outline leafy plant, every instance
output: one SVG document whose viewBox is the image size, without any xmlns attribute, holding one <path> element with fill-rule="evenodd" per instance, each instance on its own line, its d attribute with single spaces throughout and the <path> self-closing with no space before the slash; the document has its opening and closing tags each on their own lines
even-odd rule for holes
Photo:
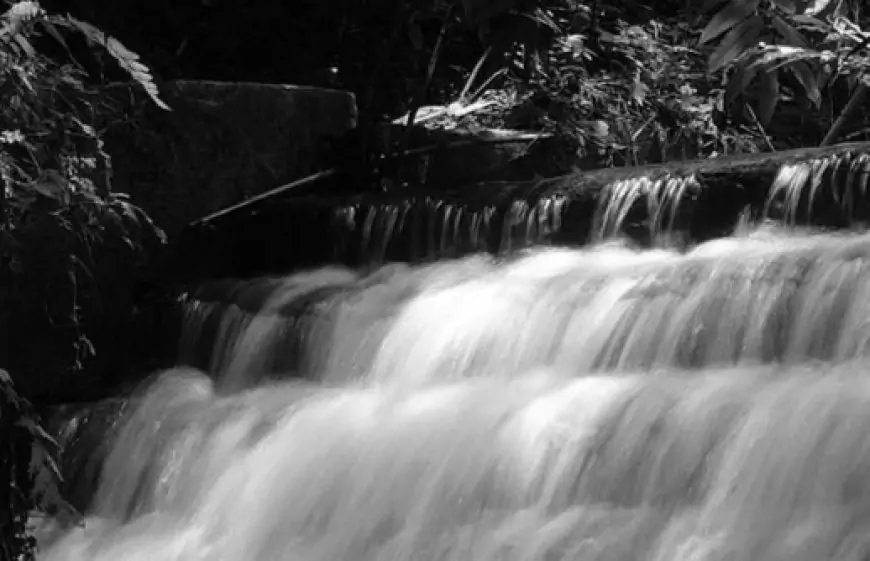
<svg viewBox="0 0 870 561">
<path fill-rule="evenodd" d="M 50 515 L 66 524 L 78 523 L 79 515 L 62 497 L 60 491 L 61 476 L 55 459 L 57 455 L 57 444 L 36 421 L 30 403 L 18 395 L 9 374 L 0 368 L 0 433 L 4 437 L 0 441 L 0 478 L 6 484 L 0 488 L 0 559 L 28 560 L 33 558 L 38 543 L 29 533 L 36 517 Z"/>
<path fill-rule="evenodd" d="M 821 110 L 825 99 L 824 92 L 840 80 L 847 80 L 852 90 L 864 81 L 868 61 L 870 37 L 847 17 L 858 17 L 861 5 L 843 0 L 816 0 L 812 2 L 800 2 L 793 0 L 775 0 L 763 3 L 758 0 L 730 0 L 711 3 L 711 8 L 720 8 L 712 17 L 701 34 L 699 44 L 718 44 L 708 58 L 708 72 L 730 69 L 723 103 L 738 120 L 751 102 L 750 117 L 763 127 L 768 127 L 780 102 L 792 99 L 808 109 Z"/>
<path fill-rule="evenodd" d="M 87 333 L 88 316 L 96 314 L 113 279 L 106 279 L 107 257 L 114 259 L 114 267 L 130 267 L 142 260 L 149 244 L 162 242 L 163 235 L 146 214 L 123 195 L 111 191 L 111 161 L 95 123 L 115 109 L 115 104 L 74 58 L 65 38 L 71 33 L 82 34 L 91 45 L 107 51 L 158 106 L 167 109 L 147 68 L 120 42 L 87 23 L 70 16 L 48 14 L 37 2 L 19 1 L 0 16 L 0 178 L 3 184 L 0 206 L 0 305 L 4 326 L 14 323 L 17 331 L 2 334 L 11 347 L 21 342 L 14 355 L 0 356 L 6 363 L 14 362 L 21 382 L 47 376 L 56 383 L 65 375 L 80 371 L 84 360 L 95 352 Z M 61 502 L 55 486 L 59 476 L 53 458 L 54 446 L 24 401 L 19 399 L 5 370 L 0 377 L 0 439 L 5 447 L 0 457 L 4 471 L 0 485 L 8 495 L 9 512 L 0 537 L 7 559 L 29 554 L 32 545 L 23 535 L 23 525 L 31 509 L 55 512 Z M 61 63 L 43 53 L 48 41 L 60 46 L 67 60 Z M 52 339 L 62 340 L 61 348 L 46 352 Z M 30 338 L 40 341 L 36 347 L 25 347 Z"/>
</svg>

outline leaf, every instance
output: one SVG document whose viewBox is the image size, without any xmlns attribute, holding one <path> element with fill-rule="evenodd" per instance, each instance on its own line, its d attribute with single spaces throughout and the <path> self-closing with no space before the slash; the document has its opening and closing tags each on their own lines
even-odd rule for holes
<svg viewBox="0 0 870 561">
<path fill-rule="evenodd" d="M 167 111 L 172 109 L 160 99 L 159 93 L 148 68 L 139 61 L 139 55 L 131 51 L 115 38 L 107 35 L 91 24 L 77 19 L 68 14 L 66 20 L 69 25 L 86 36 L 90 42 L 103 46 L 116 61 L 145 91 L 157 106 Z"/>
<path fill-rule="evenodd" d="M 27 430 L 36 443 L 42 447 L 44 453 L 47 449 L 55 452 L 59 450 L 59 446 L 56 440 L 46 432 L 44 428 L 33 418 L 28 416 L 23 416 L 17 421 L 17 425 Z"/>
<path fill-rule="evenodd" d="M 561 33 L 563 30 L 555 20 L 545 11 L 539 7 L 530 15 L 538 24 L 548 28 L 556 33 Z"/>
<path fill-rule="evenodd" d="M 726 32 L 753 13 L 758 6 L 760 0 L 730 0 L 728 4 L 719 12 L 713 17 L 703 31 L 698 44 L 704 44 L 718 37 Z"/>
<path fill-rule="evenodd" d="M 803 60 L 817 60 L 823 58 L 823 53 L 809 49 L 805 49 L 798 47 L 779 45 L 767 45 L 762 54 L 752 62 L 751 66 L 766 70 L 772 70 L 780 67 L 784 65 L 796 63 Z"/>
<path fill-rule="evenodd" d="M 30 185 L 34 190 L 45 197 L 60 203 L 67 203 L 68 185 L 65 179 L 56 170 L 47 170 L 40 179 L 34 182 Z"/>
<path fill-rule="evenodd" d="M 45 20 L 42 24 L 47 33 L 64 48 L 67 53 L 72 56 L 71 50 L 69 49 L 68 45 L 63 37 L 59 32 L 56 27 L 51 21 Z"/>
<path fill-rule="evenodd" d="M 780 16 L 774 14 L 772 18 L 772 23 L 774 28 L 780 36 L 782 38 L 790 45 L 805 48 L 811 48 L 811 46 L 804 36 L 795 28 Z"/>
<path fill-rule="evenodd" d="M 799 61 L 792 64 L 787 67 L 790 71 L 800 83 L 803 88 L 806 95 L 810 102 L 818 109 L 821 103 L 821 93 L 819 87 L 819 76 L 813 69 L 809 62 L 805 61 Z"/>
<path fill-rule="evenodd" d="M 760 76 L 760 89 L 758 95 L 756 116 L 762 127 L 766 128 L 769 124 L 773 116 L 779 100 L 779 71 L 764 72 Z"/>
<path fill-rule="evenodd" d="M 731 74 L 724 95 L 724 102 L 725 106 L 730 106 L 739 96 L 745 92 L 748 86 L 757 73 L 757 67 L 751 66 L 752 56 L 743 56 L 734 64 L 734 70 Z"/>
<path fill-rule="evenodd" d="M 756 44 L 759 36 L 764 27 L 763 19 L 758 15 L 753 15 L 732 29 L 726 36 L 708 60 L 708 72 L 712 73 L 733 62 L 748 49 Z"/>
<path fill-rule="evenodd" d="M 791 18 L 793 22 L 812 29 L 819 32 L 828 32 L 832 27 L 825 22 L 811 15 L 798 14 Z"/>
<path fill-rule="evenodd" d="M 797 8 L 795 0 L 773 0 L 776 7 L 790 15 L 796 14 Z"/>
<path fill-rule="evenodd" d="M 44 430 L 28 418 L 30 426 L 35 425 L 41 433 L 33 442 L 29 466 L 29 472 L 33 478 L 32 499 L 41 511 L 53 514 L 61 524 L 66 525 L 81 522 L 81 514 L 64 499 L 60 490 L 63 479 L 59 468 L 53 456 L 49 449 L 57 450 L 57 443 L 46 434 Z M 50 444 L 46 439 L 51 440 Z M 45 446 L 49 443 L 49 448 Z"/>
<path fill-rule="evenodd" d="M 15 34 L 14 39 L 19 45 L 25 51 L 29 57 L 34 58 L 36 57 L 36 52 L 28 40 L 23 35 L 19 34 Z"/>
<path fill-rule="evenodd" d="M 803 15 L 817 15 L 823 12 L 828 8 L 831 3 L 831 0 L 811 0 L 803 11 Z"/>
</svg>

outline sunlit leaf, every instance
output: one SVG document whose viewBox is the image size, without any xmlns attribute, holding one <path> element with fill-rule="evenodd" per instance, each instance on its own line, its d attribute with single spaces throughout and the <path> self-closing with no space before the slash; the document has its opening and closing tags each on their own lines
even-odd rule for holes
<svg viewBox="0 0 870 561">
<path fill-rule="evenodd" d="M 745 19 L 755 11 L 759 4 L 759 0 L 730 0 L 726 6 L 714 16 L 705 28 L 702 33 L 699 43 L 704 44 L 720 36 Z"/>
<path fill-rule="evenodd" d="M 14 35 L 14 39 L 18 44 L 25 52 L 28 56 L 32 58 L 36 56 L 36 52 L 28 40 L 24 36 L 20 34 Z"/>
<path fill-rule="evenodd" d="M 824 54 L 810 49 L 805 49 L 798 47 L 779 45 L 768 45 L 760 56 L 754 59 L 751 65 L 765 71 L 770 71 L 778 68 L 784 65 L 795 63 L 802 60 L 818 60 L 824 58 Z"/>
<path fill-rule="evenodd" d="M 68 15 L 67 20 L 70 25 L 82 33 L 92 42 L 105 47 L 122 68 L 143 88 L 155 104 L 167 111 L 172 110 L 162 100 L 148 68 L 139 61 L 139 55 L 131 51 L 115 38 L 107 35 L 91 24 Z"/>
<path fill-rule="evenodd" d="M 825 11 L 831 4 L 831 0 L 811 0 L 806 7 L 803 12 L 803 14 L 808 15 L 817 15 Z"/>
</svg>

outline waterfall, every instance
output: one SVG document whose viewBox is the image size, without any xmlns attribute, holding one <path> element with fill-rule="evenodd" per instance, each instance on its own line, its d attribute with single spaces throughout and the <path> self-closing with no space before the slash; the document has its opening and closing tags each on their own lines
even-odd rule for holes
<svg viewBox="0 0 870 561">
<path fill-rule="evenodd" d="M 506 258 L 475 256 L 414 267 L 392 266 L 368 275 L 328 268 L 273 281 L 265 292 L 260 281 L 240 281 L 233 291 L 239 295 L 235 303 L 216 303 L 205 290 L 187 297 L 187 336 L 182 345 L 183 364 L 212 372 L 218 391 L 231 391 L 290 376 L 336 384 L 355 383 L 415 386 L 471 376 L 506 377 L 549 366 L 567 372 L 640 371 L 663 367 L 700 368 L 709 365 L 759 364 L 773 361 L 796 365 L 808 359 L 839 361 L 864 356 L 870 341 L 870 285 L 863 281 L 870 271 L 870 235 L 809 235 L 761 228 L 741 236 L 704 243 L 687 252 L 666 249 L 641 251 L 612 241 L 585 249 L 534 248 Z"/>
<path fill-rule="evenodd" d="M 870 274 L 870 234 L 825 234 L 757 228 L 691 248 L 642 250 L 612 238 L 583 249 L 533 248 L 502 256 L 483 254 L 419 265 L 390 265 L 368 273 L 331 267 L 282 277 L 208 284 L 184 296 L 185 323 L 177 368 L 159 374 L 131 398 L 107 448 L 99 488 L 83 524 L 41 547 L 44 561 L 103 561 L 634 560 L 666 561 L 863 560 L 870 556 Z"/>
</svg>

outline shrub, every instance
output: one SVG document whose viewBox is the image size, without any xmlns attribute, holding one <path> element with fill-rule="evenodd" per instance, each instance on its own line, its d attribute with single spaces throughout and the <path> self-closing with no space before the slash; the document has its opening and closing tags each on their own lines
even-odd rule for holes
<svg viewBox="0 0 870 561">
<path fill-rule="evenodd" d="M 124 291 L 117 282 L 131 279 L 130 271 L 147 256 L 147 249 L 163 242 L 163 234 L 140 208 L 111 189 L 111 161 L 96 126 L 102 116 L 113 111 L 113 102 L 73 55 L 66 41 L 73 32 L 110 55 L 157 104 L 166 110 L 148 69 L 118 41 L 75 17 L 50 14 L 34 1 L 15 2 L 0 18 L 0 177 L 4 186 L 0 198 L 0 337 L 8 343 L 0 351 L 0 364 L 14 372 L 18 389 L 33 390 L 41 379 L 50 385 L 82 371 L 84 361 L 95 352 L 88 334 L 88 322 L 113 305 L 112 294 Z M 24 534 L 29 510 L 56 511 L 58 503 L 52 440 L 41 430 L 27 402 L 20 399 L 7 372 L 0 370 L 0 474 L 3 497 L 0 513 L 0 559 L 13 559 L 32 555 L 32 543 Z M 52 57 L 46 54 L 52 48 L 65 57 Z"/>
</svg>

